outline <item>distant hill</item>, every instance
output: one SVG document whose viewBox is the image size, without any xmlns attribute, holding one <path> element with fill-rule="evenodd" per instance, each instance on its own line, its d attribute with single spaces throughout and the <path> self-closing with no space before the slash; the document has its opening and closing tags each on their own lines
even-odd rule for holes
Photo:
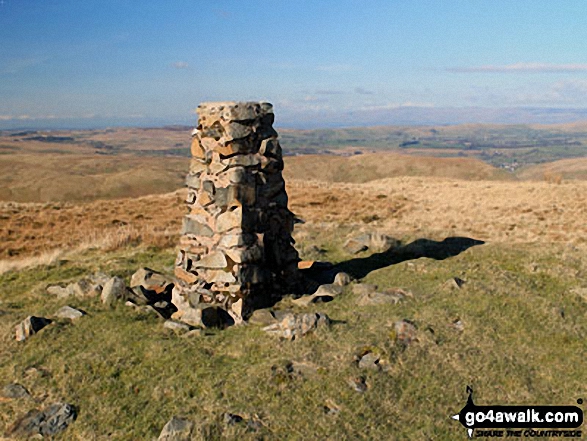
<svg viewBox="0 0 587 441">
<path fill-rule="evenodd" d="M 550 180 L 559 178 L 564 179 L 572 179 L 587 180 L 587 158 L 574 158 L 572 159 L 566 159 L 527 167 L 518 171 L 517 175 L 520 179 L 529 180 Z"/>
<path fill-rule="evenodd" d="M 352 182 L 357 183 L 398 176 L 418 176 L 441 177 L 468 180 L 512 180 L 516 178 L 507 171 L 496 168 L 479 160 L 470 158 L 444 158 L 421 156 L 414 156 L 390 153 L 356 155 L 349 157 L 308 155 L 286 158 L 285 178 L 306 179 L 335 182 Z"/>
<path fill-rule="evenodd" d="M 164 157 L 145 157 L 130 155 L 107 156 L 89 155 L 46 155 L 0 155 L 0 200 L 23 202 L 78 201 L 132 197 L 171 192 L 182 186 L 189 166 L 186 158 Z"/>
</svg>

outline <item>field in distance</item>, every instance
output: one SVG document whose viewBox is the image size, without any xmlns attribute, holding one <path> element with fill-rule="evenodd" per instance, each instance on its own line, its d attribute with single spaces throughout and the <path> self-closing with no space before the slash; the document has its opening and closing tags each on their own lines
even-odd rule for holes
<svg viewBox="0 0 587 441">
<path fill-rule="evenodd" d="M 318 130 L 280 130 L 280 136 L 286 157 L 285 176 L 289 179 L 308 179 L 332 182 L 364 182 L 399 176 L 431 176 L 470 180 L 544 180 L 558 182 L 563 180 L 587 178 L 587 125 L 576 124 L 555 126 L 506 126 L 472 125 L 437 127 L 382 127 Z M 188 167 L 190 127 L 176 126 L 159 128 L 129 128 L 69 131 L 0 131 L 0 200 L 24 202 L 65 201 L 82 201 L 128 197 L 170 192 L 181 187 Z"/>
</svg>

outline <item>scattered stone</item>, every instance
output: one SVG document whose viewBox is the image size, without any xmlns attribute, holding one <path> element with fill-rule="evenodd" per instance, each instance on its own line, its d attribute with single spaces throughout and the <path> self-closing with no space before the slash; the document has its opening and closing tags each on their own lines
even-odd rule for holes
<svg viewBox="0 0 587 441">
<path fill-rule="evenodd" d="M 51 323 L 52 323 L 52 320 L 46 318 L 33 316 L 29 316 L 19 324 L 16 327 L 15 331 L 16 341 L 23 341 L 30 337 Z"/>
<path fill-rule="evenodd" d="M 373 233 L 365 233 L 347 240 L 343 246 L 343 249 L 350 254 L 356 254 L 370 249 L 377 253 L 381 253 L 397 247 L 401 246 L 401 241 L 385 234 L 375 232 Z"/>
<path fill-rule="evenodd" d="M 332 416 L 337 415 L 340 411 L 340 407 L 335 403 L 331 400 L 327 400 L 323 407 L 323 410 L 326 415 L 328 415 Z"/>
<path fill-rule="evenodd" d="M 79 310 L 70 306 L 64 306 L 55 312 L 54 316 L 57 318 L 75 320 L 87 314 L 83 311 Z"/>
<path fill-rule="evenodd" d="M 358 377 L 350 378 L 348 382 L 350 387 L 354 389 L 357 392 L 362 393 L 366 392 L 368 388 L 365 377 L 360 376 Z"/>
<path fill-rule="evenodd" d="M 377 290 L 378 286 L 373 284 L 359 283 L 352 286 L 352 290 L 355 295 L 359 295 L 359 296 L 375 292 Z"/>
<path fill-rule="evenodd" d="M 263 326 L 267 326 L 276 322 L 276 319 L 272 312 L 268 309 L 258 309 L 260 310 L 255 310 L 249 318 L 247 323 Z"/>
<path fill-rule="evenodd" d="M 444 286 L 449 289 L 461 289 L 462 287 L 466 282 L 466 281 L 457 277 L 454 277 L 445 282 Z"/>
<path fill-rule="evenodd" d="M 459 319 L 457 319 L 453 321 L 450 326 L 460 332 L 463 332 L 464 330 L 464 323 Z"/>
<path fill-rule="evenodd" d="M 370 241 L 369 248 L 375 252 L 380 253 L 385 252 L 391 249 L 396 248 L 401 246 L 401 241 L 397 239 L 387 235 L 379 233 L 370 233 Z"/>
<path fill-rule="evenodd" d="M 184 338 L 190 338 L 200 336 L 204 334 L 204 330 L 195 328 L 197 329 L 192 329 L 185 333 L 180 337 Z"/>
<path fill-rule="evenodd" d="M 223 420 L 225 425 L 234 425 L 239 423 L 243 421 L 243 417 L 239 415 L 230 413 L 229 414 L 228 412 L 223 414 Z"/>
<path fill-rule="evenodd" d="M 137 270 L 131 277 L 130 283 L 129 287 L 132 289 L 141 286 L 147 290 L 154 291 L 158 294 L 165 291 L 171 282 L 162 274 L 149 268 L 144 267 Z"/>
<path fill-rule="evenodd" d="M 177 333 L 182 333 L 190 331 L 190 326 L 184 323 L 171 320 L 168 320 L 163 323 L 164 328 L 169 329 Z"/>
<path fill-rule="evenodd" d="M 67 298 L 73 296 L 79 298 L 91 298 L 99 296 L 102 290 L 102 286 L 89 279 L 80 279 L 79 281 L 71 283 L 64 287 L 57 285 L 52 285 L 47 287 L 46 290 L 49 294 L 57 296 L 59 298 Z"/>
<path fill-rule="evenodd" d="M 350 275 L 344 272 L 340 272 L 336 274 L 333 284 L 336 285 L 341 286 L 345 286 L 351 283 L 352 279 Z"/>
<path fill-rule="evenodd" d="M 41 367 L 37 367 L 31 366 L 32 367 L 27 367 L 24 372 L 26 378 L 31 378 L 36 379 L 43 378 L 47 378 L 51 376 L 51 373 L 46 369 Z"/>
<path fill-rule="evenodd" d="M 405 347 L 409 346 L 412 342 L 417 341 L 417 329 L 413 322 L 404 318 L 403 320 L 394 323 L 394 332 L 395 340 Z"/>
<path fill-rule="evenodd" d="M 8 432 L 10 436 L 29 437 L 38 435 L 50 437 L 56 435 L 65 430 L 77 418 L 77 412 L 74 406 L 66 403 L 55 403 L 42 411 L 36 410 L 32 410 L 18 420 Z"/>
<path fill-rule="evenodd" d="M 293 340 L 298 337 L 308 334 L 318 328 L 330 325 L 330 320 L 326 314 L 320 313 L 305 313 L 301 314 L 287 313 L 278 322 L 263 328 L 264 331 L 270 334 L 276 335 L 284 339 Z"/>
<path fill-rule="evenodd" d="M 187 419 L 175 416 L 166 423 L 161 432 L 158 438 L 158 441 L 190 441 L 192 438 L 192 433 L 194 429 L 194 423 Z"/>
<path fill-rule="evenodd" d="M 97 272 L 89 276 L 89 278 L 93 283 L 98 285 L 103 286 L 112 278 L 112 276 L 102 272 Z"/>
<path fill-rule="evenodd" d="M 335 297 L 341 294 L 342 294 L 343 290 L 342 286 L 337 284 L 322 284 L 324 285 L 320 285 L 316 292 L 313 294 L 318 297 L 323 296 Z"/>
<path fill-rule="evenodd" d="M 12 383 L 5 386 L 2 390 L 0 396 L 6 399 L 17 399 L 30 397 L 30 393 L 25 387 L 20 384 L 16 383 Z"/>
<path fill-rule="evenodd" d="M 101 300 L 103 304 L 110 306 L 114 305 L 117 301 L 122 300 L 126 300 L 127 296 L 127 288 L 125 284 L 124 280 L 119 277 L 113 277 L 104 285 L 101 295 Z"/>
<path fill-rule="evenodd" d="M 57 296 L 59 298 L 65 298 L 70 296 L 71 294 L 67 287 L 63 287 L 59 285 L 51 285 L 46 288 L 46 290 L 49 294 Z"/>
<path fill-rule="evenodd" d="M 379 365 L 380 357 L 373 352 L 368 351 L 358 359 L 358 367 L 361 369 L 375 370 L 377 371 L 381 370 L 381 366 Z"/>
<path fill-rule="evenodd" d="M 343 250 L 350 254 L 357 254 L 364 251 L 368 250 L 368 245 L 363 240 L 365 235 L 356 238 L 352 238 L 347 240 L 343 245 Z"/>
<path fill-rule="evenodd" d="M 293 301 L 294 304 L 304 307 L 310 304 L 315 303 L 326 303 L 332 301 L 336 296 L 340 295 L 343 291 L 342 286 L 333 284 L 325 284 L 319 286 L 315 293 L 311 295 L 303 296 Z"/>
<path fill-rule="evenodd" d="M 396 289 L 392 289 L 381 292 L 370 292 L 360 295 L 356 303 L 360 306 L 374 305 L 391 304 L 396 304 L 403 300 L 406 297 L 413 297 L 413 294 L 398 288 Z"/>
</svg>

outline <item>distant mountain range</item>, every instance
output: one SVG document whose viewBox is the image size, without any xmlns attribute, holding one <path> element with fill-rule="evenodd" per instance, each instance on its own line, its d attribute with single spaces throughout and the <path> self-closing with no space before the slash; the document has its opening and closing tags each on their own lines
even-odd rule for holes
<svg viewBox="0 0 587 441">
<path fill-rule="evenodd" d="M 357 110 L 341 113 L 336 112 L 287 114 L 283 115 L 277 113 L 276 117 L 281 120 L 283 126 L 295 128 L 346 127 L 384 125 L 448 125 L 473 123 L 494 124 L 548 124 L 569 123 L 587 120 L 587 109 L 567 108 L 493 108 L 471 107 L 438 108 L 434 107 L 404 107 Z"/>
<path fill-rule="evenodd" d="M 353 110 L 340 110 L 336 109 L 324 110 L 303 109 L 297 110 L 276 108 L 276 126 L 283 128 L 309 129 L 318 128 L 357 127 L 392 125 L 450 125 L 471 123 L 494 124 L 551 124 L 587 121 L 587 108 L 555 108 L 533 107 L 497 108 L 471 107 L 433 107 L 400 106 L 396 107 L 377 107 Z M 92 129 L 111 127 L 157 127 L 173 125 L 193 126 L 197 120 L 194 114 L 180 117 L 115 118 L 111 117 L 52 119 L 17 118 L 13 119 L 5 118 L 0 120 L 0 130 Z"/>
</svg>

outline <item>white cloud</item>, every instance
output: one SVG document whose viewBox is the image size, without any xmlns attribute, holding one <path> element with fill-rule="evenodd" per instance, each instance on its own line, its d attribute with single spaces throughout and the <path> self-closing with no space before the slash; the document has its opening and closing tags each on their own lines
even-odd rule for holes
<svg viewBox="0 0 587 441">
<path fill-rule="evenodd" d="M 176 69 L 187 69 L 189 68 L 189 64 L 186 62 L 182 61 L 179 61 L 172 63 L 172 67 L 173 67 Z"/>
<path fill-rule="evenodd" d="M 587 72 L 587 63 L 567 64 L 533 63 L 513 63 L 515 64 L 503 65 L 490 65 L 463 67 L 455 67 L 447 68 L 447 71 L 455 73 L 562 73 L 583 72 Z"/>
<path fill-rule="evenodd" d="M 368 90 L 361 87 L 356 87 L 354 90 L 355 93 L 363 95 L 372 95 L 375 93 L 372 91 Z"/>
</svg>

